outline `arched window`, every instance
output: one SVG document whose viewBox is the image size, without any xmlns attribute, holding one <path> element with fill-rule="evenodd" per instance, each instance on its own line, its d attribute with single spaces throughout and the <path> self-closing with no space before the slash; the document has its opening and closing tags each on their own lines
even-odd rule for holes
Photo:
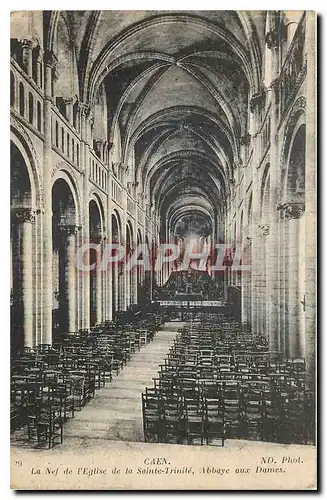
<svg viewBox="0 0 327 500">
<path fill-rule="evenodd" d="M 41 104 L 38 100 L 37 103 L 37 129 L 41 132 L 42 127 L 41 122 Z"/>
<path fill-rule="evenodd" d="M 76 147 L 76 162 L 79 167 L 79 145 L 77 142 Z"/>
<path fill-rule="evenodd" d="M 55 143 L 56 147 L 59 147 L 59 128 L 58 123 L 56 120 L 55 129 Z"/>
<path fill-rule="evenodd" d="M 25 94 L 24 85 L 21 83 L 20 82 L 19 89 L 19 110 L 21 115 L 24 116 L 25 112 Z"/>
<path fill-rule="evenodd" d="M 67 138 L 67 146 L 66 144 L 67 150 L 67 156 L 70 157 L 70 138 L 68 132 L 66 136 Z"/>
<path fill-rule="evenodd" d="M 14 106 L 15 104 L 16 93 L 15 90 L 15 78 L 13 73 L 11 70 L 10 77 L 10 102 L 11 106 Z"/>
<path fill-rule="evenodd" d="M 78 112 L 78 105 L 79 107 L 78 101 L 76 101 L 73 106 L 73 125 L 75 128 L 75 129 L 79 131 L 79 122 L 78 117 L 79 119 Z"/>
<path fill-rule="evenodd" d="M 29 94 L 28 103 L 29 106 L 28 107 L 29 111 L 28 115 L 29 123 L 33 124 L 33 120 L 34 102 L 33 96 L 30 92 Z"/>
<path fill-rule="evenodd" d="M 75 162 L 75 143 L 73 137 L 72 139 L 72 146 L 71 144 L 72 150 L 72 161 Z"/>
</svg>

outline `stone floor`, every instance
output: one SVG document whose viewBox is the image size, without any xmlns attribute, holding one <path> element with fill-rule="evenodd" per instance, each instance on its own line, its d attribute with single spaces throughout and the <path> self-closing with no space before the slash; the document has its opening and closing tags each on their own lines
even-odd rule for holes
<svg viewBox="0 0 327 500">
<path fill-rule="evenodd" d="M 64 440 L 60 447 L 61 451 L 69 449 L 72 445 L 83 447 L 87 446 L 87 441 L 117 441 L 144 442 L 143 432 L 141 394 L 147 386 L 152 386 L 152 379 L 157 376 L 159 366 L 165 358 L 177 334 L 177 330 L 183 324 L 179 322 L 171 322 L 165 324 L 162 330 L 157 333 L 152 342 L 141 348 L 141 350 L 133 355 L 131 360 L 119 375 L 104 387 L 97 391 L 94 398 L 80 411 L 75 413 L 75 418 L 67 421 L 64 426 Z M 17 431 L 14 435 L 12 441 L 13 446 L 27 446 L 22 431 Z"/>
</svg>

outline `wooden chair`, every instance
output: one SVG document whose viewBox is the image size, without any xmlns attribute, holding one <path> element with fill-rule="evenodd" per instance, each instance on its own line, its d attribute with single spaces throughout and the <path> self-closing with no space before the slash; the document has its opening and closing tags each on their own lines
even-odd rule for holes
<svg viewBox="0 0 327 500">
<path fill-rule="evenodd" d="M 213 440 L 220 440 L 222 446 L 224 446 L 225 438 L 225 416 L 224 407 L 221 398 L 204 398 L 204 435 L 207 446 Z"/>
</svg>

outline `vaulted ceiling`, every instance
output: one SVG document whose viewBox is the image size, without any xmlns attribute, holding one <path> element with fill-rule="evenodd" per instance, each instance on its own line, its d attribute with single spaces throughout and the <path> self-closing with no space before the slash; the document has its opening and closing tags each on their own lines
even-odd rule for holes
<svg viewBox="0 0 327 500">
<path fill-rule="evenodd" d="M 134 162 L 135 178 L 144 191 L 148 189 L 159 215 L 164 219 L 168 216 L 177 224 L 180 218 L 193 213 L 196 220 L 215 220 L 224 209 L 235 167 L 239 160 L 241 139 L 248 131 L 249 98 L 259 90 L 261 84 L 262 56 L 264 42 L 265 12 L 203 11 L 171 12 L 162 11 L 72 11 L 67 13 L 72 38 L 76 47 L 80 81 L 80 94 L 83 100 L 93 102 L 100 85 L 105 85 L 108 107 L 108 123 L 109 135 L 120 125 L 123 163 Z"/>
</svg>

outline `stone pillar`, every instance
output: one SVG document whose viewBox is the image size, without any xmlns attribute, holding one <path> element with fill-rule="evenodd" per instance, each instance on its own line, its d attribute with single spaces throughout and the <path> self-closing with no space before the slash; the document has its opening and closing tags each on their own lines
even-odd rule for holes
<svg viewBox="0 0 327 500">
<path fill-rule="evenodd" d="M 103 245 L 103 240 L 101 239 L 99 243 L 100 250 L 97 255 L 97 261 L 95 271 L 95 297 L 96 305 L 95 303 L 96 311 L 95 317 L 96 319 L 96 324 L 100 324 L 102 321 L 102 310 L 103 292 L 102 287 L 103 283 L 103 279 L 101 265 Z"/>
<path fill-rule="evenodd" d="M 133 304 L 137 304 L 138 302 L 138 279 L 137 266 L 133 266 L 131 270 L 132 292 L 132 299 L 131 303 Z M 137 222 L 138 214 L 137 205 L 135 201 L 134 206 L 134 215 L 133 234 L 134 238 L 133 247 L 133 254 L 137 248 Z"/>
<path fill-rule="evenodd" d="M 41 88 L 43 88 L 43 52 L 39 46 L 38 50 L 37 63 L 36 80 L 36 84 Z"/>
<path fill-rule="evenodd" d="M 262 333 L 259 318 L 261 307 L 259 292 L 258 280 L 260 280 L 261 250 L 261 231 L 259 227 L 260 219 L 260 190 L 258 169 L 261 155 L 260 140 L 260 136 L 256 135 L 258 124 L 261 120 L 261 107 L 263 98 L 262 93 L 258 93 L 251 98 L 250 103 L 251 118 L 250 129 L 251 135 L 255 135 L 252 139 L 253 154 L 252 165 L 252 226 L 251 230 L 252 238 L 252 249 L 251 264 L 252 268 L 251 277 L 251 294 L 252 298 L 251 311 L 251 325 L 253 333 Z"/>
<path fill-rule="evenodd" d="M 258 311 L 258 322 L 261 334 L 265 336 L 270 341 L 269 337 L 268 324 L 269 319 L 267 314 L 269 309 L 267 302 L 267 242 L 269 235 L 270 228 L 269 224 L 260 224 L 259 227 L 261 233 L 260 248 L 258 252 L 258 269 L 257 283 L 258 303 L 259 306 Z"/>
<path fill-rule="evenodd" d="M 21 318 L 23 331 L 24 347 L 32 347 L 34 344 L 33 332 L 34 327 L 33 314 L 33 257 L 32 232 L 32 226 L 35 220 L 35 211 L 29 208 L 18 208 L 12 210 L 13 238 L 13 294 L 14 304 L 17 304 Z"/>
<path fill-rule="evenodd" d="M 55 55 L 48 50 L 44 55 L 45 74 L 44 91 L 44 131 L 43 154 L 43 183 L 44 205 L 44 214 L 42 219 L 43 227 L 43 320 L 42 343 L 48 344 L 52 344 L 52 251 L 52 184 L 51 180 L 52 166 L 52 132 L 51 128 L 52 120 L 52 85 L 53 75 L 57 62 Z"/>
<path fill-rule="evenodd" d="M 271 350 L 278 350 L 280 346 L 279 331 L 279 297 L 278 250 L 279 230 L 278 226 L 279 216 L 277 210 L 278 174 L 279 170 L 279 159 L 277 122 L 278 104 L 278 87 L 279 61 L 280 33 L 275 33 L 275 31 L 271 31 L 266 34 L 266 41 L 268 48 L 271 52 L 271 92 L 269 92 L 271 101 L 270 116 L 271 123 L 270 144 L 270 168 L 269 172 L 270 180 L 269 205 L 269 235 L 267 241 L 267 324 L 269 340 L 269 346 Z M 277 21 L 279 18 L 279 13 L 271 13 L 271 16 L 278 16 Z M 272 25 L 277 25 L 277 22 Z"/>
<path fill-rule="evenodd" d="M 287 307 L 287 323 L 288 327 L 287 350 L 288 357 L 295 357 L 304 356 L 304 352 L 301 352 L 300 325 L 301 304 L 300 302 L 301 298 L 299 292 L 299 250 L 300 244 L 299 231 L 300 227 L 299 220 L 304 211 L 304 205 L 296 203 L 284 204 L 284 215 L 288 220 L 288 280 Z"/>
<path fill-rule="evenodd" d="M 113 319 L 113 284 L 113 264 L 109 263 L 106 270 L 107 288 L 108 293 L 107 298 L 107 314 L 106 319 L 110 321 Z M 108 234 L 108 241 L 109 245 L 113 243 L 112 224 L 112 187 L 111 172 L 108 170 L 107 184 L 108 200 L 107 220 Z M 108 253 L 109 249 L 107 246 L 106 250 Z"/>
<path fill-rule="evenodd" d="M 287 306 L 286 302 L 287 298 L 288 280 L 288 250 L 287 246 L 288 236 L 288 222 L 284 216 L 284 211 L 281 211 L 280 216 L 280 221 L 279 225 L 280 229 L 280 236 L 279 267 L 279 275 L 280 273 L 279 282 L 280 289 L 279 296 L 280 307 L 279 320 L 280 342 L 280 347 L 281 352 L 285 355 L 287 350 Z"/>
<path fill-rule="evenodd" d="M 127 260 L 126 258 L 124 266 L 125 286 L 125 290 L 126 290 L 125 294 L 125 298 L 126 310 L 130 307 L 131 301 L 131 271 L 130 271 L 126 269 Z"/>
<path fill-rule="evenodd" d="M 113 265 L 113 275 L 114 273 L 113 280 L 113 284 L 115 292 L 115 297 L 114 306 L 115 312 L 116 314 L 118 310 L 119 312 L 120 302 L 120 295 L 119 276 L 119 269 L 118 262 L 114 262 Z"/>
<path fill-rule="evenodd" d="M 21 43 L 22 51 L 22 60 L 27 74 L 31 79 L 33 75 L 33 58 L 32 53 L 33 55 L 33 49 L 35 45 L 34 41 L 30 39 L 22 39 L 18 41 Z"/>
<path fill-rule="evenodd" d="M 118 287 L 119 291 L 118 298 L 118 310 L 121 311 L 126 311 L 126 299 L 125 288 L 126 284 L 125 273 L 124 265 L 122 264 L 118 266 Z"/>
<path fill-rule="evenodd" d="M 127 195 L 125 187 L 122 193 L 122 202 L 123 210 L 121 220 L 121 232 L 122 236 L 121 239 L 121 243 L 124 247 L 125 253 L 125 257 L 120 266 L 120 284 L 121 300 L 120 304 L 121 306 L 120 311 L 126 311 L 128 306 L 129 289 L 128 286 L 128 272 L 125 265 L 127 248 L 126 246 L 127 242 L 127 229 L 126 225 L 127 215 Z"/>
<path fill-rule="evenodd" d="M 137 292 L 137 266 L 133 266 L 131 269 L 130 273 L 131 287 L 131 305 L 134 305 L 138 303 Z M 135 244 L 135 249 L 133 245 L 133 249 L 132 253 L 133 255 L 136 249 L 136 245 Z"/>
<path fill-rule="evenodd" d="M 77 226 L 73 225 L 62 227 L 63 237 L 63 242 L 65 249 L 65 260 L 64 264 L 65 274 L 65 295 L 67 315 L 67 327 L 69 333 L 75 333 L 77 325 L 76 318 L 77 307 L 76 284 L 76 242 Z"/>
<path fill-rule="evenodd" d="M 83 259 L 85 266 L 89 265 L 90 261 L 90 256 L 87 247 L 90 243 L 89 226 L 89 153 L 87 126 L 87 120 L 88 106 L 82 103 L 79 104 L 80 124 L 81 133 L 80 156 L 80 165 L 83 170 L 83 244 L 85 248 L 84 258 Z M 90 326 L 90 271 L 84 271 L 82 278 L 82 292 L 84 300 L 83 307 L 83 329 L 88 329 Z"/>
</svg>

